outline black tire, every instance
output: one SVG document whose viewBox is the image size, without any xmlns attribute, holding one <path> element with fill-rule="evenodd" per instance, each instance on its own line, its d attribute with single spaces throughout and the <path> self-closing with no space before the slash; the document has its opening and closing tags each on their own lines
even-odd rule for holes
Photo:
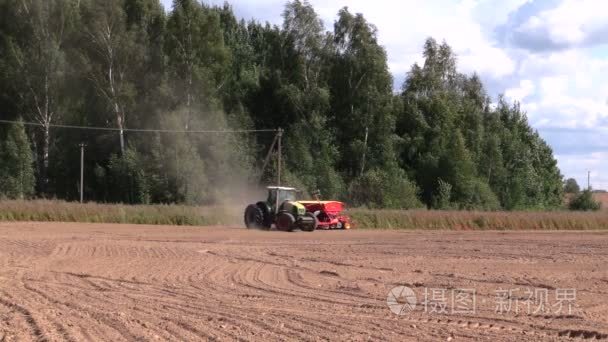
<svg viewBox="0 0 608 342">
<path fill-rule="evenodd" d="M 255 204 L 262 212 L 263 216 L 263 220 L 262 223 L 261 228 L 265 230 L 270 230 L 272 225 L 272 218 L 270 212 L 270 207 L 264 202 L 259 202 Z"/>
<path fill-rule="evenodd" d="M 252 229 L 252 228 L 257 229 L 264 227 L 264 218 L 263 211 L 257 206 L 251 203 L 246 209 L 244 215 L 244 221 L 247 228 Z"/>
<path fill-rule="evenodd" d="M 287 212 L 282 212 L 277 215 L 276 223 L 277 229 L 290 232 L 293 231 L 295 224 L 295 219 L 293 215 Z"/>
<path fill-rule="evenodd" d="M 310 212 L 306 212 L 304 216 L 304 217 L 308 217 L 312 219 L 314 223 L 313 225 L 304 225 L 302 226 L 302 230 L 308 232 L 312 232 L 316 230 L 318 226 L 318 220 L 314 214 Z"/>
</svg>

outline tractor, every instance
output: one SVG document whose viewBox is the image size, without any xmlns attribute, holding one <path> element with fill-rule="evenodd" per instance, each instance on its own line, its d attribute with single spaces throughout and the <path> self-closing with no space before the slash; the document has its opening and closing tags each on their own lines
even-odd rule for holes
<svg viewBox="0 0 608 342">
<path fill-rule="evenodd" d="M 297 189 L 288 187 L 271 186 L 266 189 L 268 189 L 268 196 L 266 201 L 261 201 L 247 206 L 244 216 L 245 225 L 249 228 L 256 228 L 268 230 L 274 225 L 278 230 L 291 231 L 295 229 L 299 229 L 303 231 L 311 232 L 318 228 L 329 229 L 341 228 L 346 229 L 350 229 L 350 219 L 346 216 L 341 215 L 343 208 L 343 203 L 336 201 L 322 201 L 318 200 L 302 201 L 296 201 Z"/>
</svg>

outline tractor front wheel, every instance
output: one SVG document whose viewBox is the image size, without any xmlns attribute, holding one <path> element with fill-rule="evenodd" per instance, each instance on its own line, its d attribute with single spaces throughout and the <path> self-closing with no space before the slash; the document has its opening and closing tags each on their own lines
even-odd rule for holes
<svg viewBox="0 0 608 342">
<path fill-rule="evenodd" d="M 295 219 L 293 215 L 287 212 L 282 212 L 278 214 L 276 221 L 276 225 L 277 229 L 290 232 L 293 231 L 295 223 Z"/>
<path fill-rule="evenodd" d="M 315 231 L 318 225 L 318 220 L 316 216 L 312 213 L 308 212 L 306 212 L 302 219 L 301 226 L 302 231 L 311 232 Z"/>
</svg>

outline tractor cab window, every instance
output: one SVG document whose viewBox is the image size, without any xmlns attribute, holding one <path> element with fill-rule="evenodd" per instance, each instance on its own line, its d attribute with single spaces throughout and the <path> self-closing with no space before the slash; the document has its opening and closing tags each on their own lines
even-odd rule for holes
<svg viewBox="0 0 608 342">
<path fill-rule="evenodd" d="M 295 191 L 285 190 L 280 190 L 272 189 L 274 190 L 269 190 L 268 202 L 269 202 L 272 207 L 276 202 L 277 198 L 277 194 L 278 192 L 279 199 L 278 203 L 280 204 L 286 201 L 295 201 L 296 199 L 296 193 Z"/>
<path fill-rule="evenodd" d="M 283 190 L 279 191 L 279 203 L 282 203 L 286 201 L 295 201 L 296 199 L 296 192 L 294 191 L 288 191 Z"/>
</svg>

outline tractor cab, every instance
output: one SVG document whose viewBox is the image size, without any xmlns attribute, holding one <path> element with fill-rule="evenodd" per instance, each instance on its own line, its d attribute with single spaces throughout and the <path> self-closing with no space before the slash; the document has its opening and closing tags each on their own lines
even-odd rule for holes
<svg viewBox="0 0 608 342">
<path fill-rule="evenodd" d="M 296 202 L 296 198 L 297 190 L 294 188 L 289 187 L 285 187 L 271 186 L 272 187 L 267 187 L 268 191 L 267 203 L 272 210 L 273 213 L 277 213 L 277 208 L 286 201 Z"/>
</svg>

